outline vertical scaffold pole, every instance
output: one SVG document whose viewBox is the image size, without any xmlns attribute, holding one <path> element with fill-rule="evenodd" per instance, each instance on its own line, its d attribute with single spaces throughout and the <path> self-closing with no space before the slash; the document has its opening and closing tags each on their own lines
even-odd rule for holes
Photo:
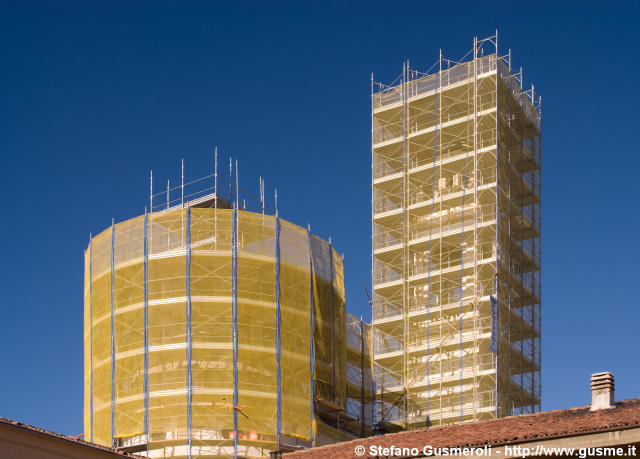
<svg viewBox="0 0 640 459">
<path fill-rule="evenodd" d="M 184 209 L 184 160 L 185 159 L 181 158 L 181 209 Z M 184 212 L 180 212 L 181 220 L 181 237 L 184 242 L 185 233 L 184 216 Z"/>
<path fill-rule="evenodd" d="M 438 74 L 438 88 L 437 97 L 438 101 L 437 116 L 440 121 L 440 135 L 437 139 L 437 148 L 440 153 L 441 159 L 443 155 L 443 119 L 443 73 L 443 53 L 441 48 L 439 51 Z M 441 313 L 438 322 L 438 336 L 444 336 L 442 313 L 443 296 L 447 285 L 443 281 L 442 275 L 440 275 L 438 281 L 438 289 L 439 293 L 438 300 Z M 444 173 L 442 163 L 437 173 L 438 179 L 439 210 L 438 217 L 441 229 L 443 226 L 443 202 L 439 185 L 443 178 Z M 438 395 L 437 399 L 440 422 L 442 426 L 443 414 L 443 384 L 442 377 L 440 377 L 438 387 Z M 443 251 L 442 234 L 440 231 L 438 255 L 439 260 L 443 260 Z M 443 375 L 443 359 L 439 357 L 438 368 L 439 375 Z M 439 354 L 442 350 L 440 342 L 438 346 Z M 447 71 L 447 84 L 449 80 L 449 74 Z M 434 200 L 437 198 L 434 193 Z"/>
<path fill-rule="evenodd" d="M 233 440 L 234 450 L 234 458 L 238 458 L 238 364 L 238 308 L 237 285 L 238 285 L 237 274 L 238 240 L 238 201 L 233 202 L 233 221 L 232 244 L 232 328 L 233 340 L 232 344 L 233 364 L 233 380 L 234 384 L 233 401 L 233 420 L 234 436 Z M 237 165 L 236 167 L 236 177 L 237 175 Z"/>
<path fill-rule="evenodd" d="M 235 163 L 235 196 L 236 206 L 238 209 L 239 205 L 239 178 L 238 165 L 238 161 L 236 158 Z"/>
<path fill-rule="evenodd" d="M 90 423 L 90 441 L 94 442 L 93 433 L 93 392 L 93 343 L 92 334 L 93 326 L 92 303 L 92 236 L 90 232 L 89 257 L 89 316 L 90 338 L 89 348 L 90 352 Z"/>
<path fill-rule="evenodd" d="M 475 207 L 473 213 L 473 239 L 474 253 L 473 261 L 474 265 L 473 278 L 473 312 L 474 316 L 473 323 L 474 328 L 473 343 L 474 349 L 479 349 L 478 344 L 479 317 L 478 286 L 478 227 L 478 208 L 477 204 L 478 200 L 478 154 L 477 150 L 478 128 L 477 68 L 477 37 L 474 37 L 473 61 L 472 65 L 473 69 L 473 111 L 474 115 L 473 130 L 473 192 Z M 473 371 L 474 385 L 475 388 L 480 387 L 478 381 L 478 355 L 479 351 L 474 351 Z M 473 410 L 473 421 L 477 421 L 477 416 L 479 401 L 479 389 L 474 389 Z"/>
<path fill-rule="evenodd" d="M 520 181 L 519 185 L 521 190 L 525 190 L 524 172 L 524 153 L 525 119 L 523 111 L 521 109 L 517 111 L 521 117 L 520 128 L 521 126 L 520 139 L 520 143 L 517 149 L 520 158 L 519 173 L 519 177 Z M 520 368 L 525 369 L 524 352 L 524 344 L 525 340 L 524 331 L 525 329 L 524 314 L 520 314 Z M 525 264 L 523 261 L 520 265 L 520 299 L 521 305 L 525 295 L 525 274 L 524 270 Z M 523 412 L 525 396 L 524 382 L 524 371 L 520 371 L 520 413 Z M 525 193 L 522 192 L 520 198 L 520 217 L 522 217 L 522 210 L 525 209 Z M 525 240 L 524 225 L 520 225 L 520 242 Z M 524 242 L 520 249 L 520 256 L 524 257 L 522 251 L 524 247 Z M 533 303 L 532 305 L 532 313 L 533 311 Z M 533 394 L 533 386 L 531 392 Z M 532 89 L 533 92 L 533 84 Z"/>
<path fill-rule="evenodd" d="M 467 186 L 469 150 L 467 147 L 465 155 L 462 184 L 461 211 L 461 232 L 460 253 L 461 257 L 460 266 L 460 283 L 459 330 L 459 353 L 460 351 L 459 366 L 460 394 L 460 422 L 463 422 L 464 416 L 464 386 L 463 382 L 464 376 L 464 364 L 463 357 L 464 353 L 463 334 L 464 295 L 464 273 L 465 265 L 464 261 L 465 243 L 464 239 L 465 221 L 464 216 L 465 208 L 465 202 Z M 474 37 L 474 48 L 473 52 L 474 58 L 474 98 L 475 96 L 475 70 L 477 51 L 477 38 Z M 475 101 L 474 103 L 474 166 L 475 164 L 475 123 L 477 120 L 477 114 L 475 111 Z M 474 245 L 474 254 L 477 248 Z M 474 256 L 474 266 L 475 264 L 475 254 Z"/>
<path fill-rule="evenodd" d="M 537 313 L 534 323 L 535 330 L 541 337 L 541 285 L 540 266 L 542 266 L 541 253 L 541 220 L 542 216 L 540 204 L 535 207 L 537 216 L 536 227 L 539 236 L 533 240 L 536 248 L 536 255 L 538 267 L 537 271 L 538 277 L 534 294 L 538 300 L 532 311 L 533 316 Z M 542 111 L 542 98 L 540 95 L 539 100 L 538 135 L 538 141 L 533 145 L 534 151 L 533 150 L 534 160 L 538 158 L 538 167 L 535 168 L 541 172 L 534 175 L 536 194 L 540 199 L 541 195 L 541 184 L 542 177 L 541 173 L 542 163 L 542 151 L 541 117 Z M 541 374 L 539 370 L 533 375 L 535 386 L 535 394 L 538 400 L 536 411 L 541 411 Z M 533 344 L 534 344 L 533 355 L 539 368 L 541 368 L 541 347 L 540 338 L 534 339 Z M 535 379 L 537 373 L 539 382 L 535 383 Z"/>
<path fill-rule="evenodd" d="M 312 447 L 316 446 L 315 435 L 316 424 L 315 419 L 315 409 L 314 405 L 315 399 L 315 343 L 314 339 L 315 317 L 315 309 L 313 289 L 313 263 L 311 237 L 311 228 L 309 223 L 307 229 L 309 261 L 309 277 L 310 299 L 309 303 L 310 307 L 310 391 L 310 402 L 311 424 L 311 441 Z"/>
<path fill-rule="evenodd" d="M 402 233 L 403 251 L 402 274 L 403 281 L 402 286 L 403 297 L 402 304 L 403 342 L 402 363 L 402 385 L 404 390 L 403 411 L 403 416 L 406 428 L 408 425 L 408 395 L 409 391 L 408 382 L 407 354 L 408 330 L 407 311 L 408 313 L 408 279 L 409 271 L 407 267 L 409 255 L 408 246 L 407 198 L 406 200 L 407 186 L 407 134 L 406 130 L 407 116 L 407 98 L 406 94 L 407 78 L 407 63 L 403 61 L 403 66 L 401 88 L 402 112 L 402 221 Z"/>
<path fill-rule="evenodd" d="M 170 182 L 171 181 L 167 180 L 167 188 L 166 195 L 167 193 L 166 204 L 166 208 L 169 209 L 170 205 Z"/>
<path fill-rule="evenodd" d="M 218 171 L 218 148 L 216 145 L 214 152 L 214 203 L 214 250 L 217 250 L 218 235 L 217 230 L 217 215 L 218 193 L 218 187 L 217 183 Z"/>
<path fill-rule="evenodd" d="M 111 335 L 111 405 L 111 443 L 114 448 L 115 446 L 115 368 L 115 350 L 114 327 L 114 257 L 115 235 L 115 226 L 114 219 L 112 219 L 111 236 L 111 246 L 110 269 L 110 294 L 111 298 L 110 311 Z"/>
<path fill-rule="evenodd" d="M 436 75 L 434 90 L 434 144 L 432 158 L 432 199 L 429 223 L 429 234 L 427 256 L 427 287 L 426 318 L 426 339 L 427 343 L 426 356 L 426 373 L 427 395 L 427 412 L 426 427 L 429 427 L 430 419 L 431 388 L 430 373 L 430 309 L 431 305 L 430 302 L 432 294 L 431 290 L 432 232 L 433 215 L 435 209 L 436 185 L 436 166 L 438 138 L 438 101 L 439 93 L 440 69 Z"/>
<path fill-rule="evenodd" d="M 150 212 L 154 211 L 153 210 L 153 173 L 151 169 L 150 174 Z"/>
<path fill-rule="evenodd" d="M 363 437 L 365 436 L 365 368 L 364 364 L 365 358 L 365 349 L 364 328 L 362 316 L 360 318 L 360 333 L 361 369 L 361 394 L 360 431 L 360 436 Z"/>
<path fill-rule="evenodd" d="M 335 321 L 334 278 L 335 277 L 333 263 L 333 249 L 331 239 L 329 237 L 329 260 L 331 284 L 331 361 L 335 362 L 336 354 L 335 349 Z M 336 384 L 335 363 L 332 366 L 332 402 L 336 404 Z"/>
<path fill-rule="evenodd" d="M 181 162 L 181 207 L 184 207 L 184 160 L 182 157 Z"/>
<path fill-rule="evenodd" d="M 186 290 L 187 295 L 186 310 L 186 323 L 187 359 L 187 422 L 188 444 L 188 458 L 191 459 L 192 455 L 192 400 L 193 396 L 192 381 L 192 367 L 191 369 L 192 357 L 191 314 L 191 281 L 190 277 L 191 257 L 191 208 L 187 206 L 186 213 Z"/>
<path fill-rule="evenodd" d="M 497 59 L 498 51 L 496 37 L 496 84 L 495 88 L 496 96 L 496 176 L 495 203 L 495 237 L 496 269 L 494 281 L 495 286 L 496 312 L 499 318 L 500 312 L 499 277 L 500 247 L 499 230 L 499 204 L 500 182 L 500 169 L 499 165 L 500 147 L 500 132 L 499 115 L 500 111 L 499 96 L 500 97 L 498 80 L 499 70 Z M 496 342 L 495 363 L 495 378 L 494 387 L 495 409 L 495 418 L 499 418 L 499 373 L 500 367 L 499 363 L 500 347 L 500 340 L 499 336 Z M 500 330 L 499 323 L 497 329 Z"/>
<path fill-rule="evenodd" d="M 230 202 L 233 202 L 233 166 L 232 159 L 230 156 L 229 161 L 229 198 Z"/>
<path fill-rule="evenodd" d="M 275 268 L 276 284 L 276 354 L 277 376 L 277 451 L 280 451 L 280 440 L 282 428 L 282 395 L 281 372 L 281 332 L 280 285 L 280 221 L 277 208 L 275 209 L 275 248 L 276 264 Z"/>
<path fill-rule="evenodd" d="M 508 208 L 507 212 L 508 218 L 507 232 L 508 244 L 508 282 L 509 284 L 507 304 L 508 319 L 507 336 L 507 377 L 509 382 L 507 386 L 506 397 L 506 407 L 508 415 L 513 415 L 513 400 L 511 387 L 512 369 L 511 355 L 512 341 L 511 329 L 512 329 L 511 317 L 512 305 L 514 300 L 512 290 L 513 290 L 512 273 L 513 262 L 512 231 L 512 191 L 513 186 L 512 181 L 512 144 L 511 140 L 512 136 L 512 128 L 511 119 L 513 115 L 510 96 L 506 107 L 508 111 L 506 130 L 508 137 L 507 150 L 508 182 Z M 523 98 L 521 93 L 519 99 Z"/>
<path fill-rule="evenodd" d="M 215 192 L 214 199 L 214 208 L 217 209 L 218 197 L 217 179 L 218 173 L 217 171 L 218 167 L 218 148 L 216 145 L 214 152 L 214 194 Z"/>
<path fill-rule="evenodd" d="M 461 211 L 461 232 L 460 253 L 461 257 L 460 266 L 460 288 L 459 325 L 459 353 L 460 351 L 459 366 L 460 394 L 460 422 L 463 422 L 464 413 L 463 381 L 463 330 L 464 278 L 464 251 L 465 247 L 464 236 L 464 227 L 465 223 L 464 216 L 464 211 L 467 182 L 467 174 L 469 150 L 468 147 L 465 155 L 464 170 L 462 184 Z"/>
<path fill-rule="evenodd" d="M 375 214 L 374 203 L 374 179 L 376 172 L 374 163 L 375 161 L 374 148 L 375 138 L 374 111 L 375 107 L 374 90 L 374 85 L 375 83 L 373 71 L 371 74 L 371 199 L 370 203 L 372 212 L 371 225 L 371 246 L 372 248 L 376 247 L 377 242 L 375 238 L 376 236 L 374 214 Z M 372 391 L 374 398 L 376 393 L 376 379 L 375 375 L 376 371 L 376 367 L 372 367 Z M 378 418 L 376 409 L 377 409 L 375 402 L 371 404 L 373 412 L 372 415 L 372 424 L 377 423 Z M 374 276 L 374 249 L 371 252 L 371 277 L 372 287 L 374 284 L 373 278 Z M 374 307 L 373 298 L 371 298 L 369 302 L 371 310 L 372 324 L 374 319 Z"/>
<path fill-rule="evenodd" d="M 148 230 L 148 217 L 147 210 L 145 207 L 144 222 L 143 262 L 144 264 L 144 379 L 143 383 L 144 387 L 144 431 L 146 438 L 147 454 L 149 450 L 149 442 L 150 438 L 149 431 L 149 362 L 148 356 L 149 350 L 149 322 L 148 311 L 149 307 L 148 302 L 148 257 L 149 253 Z"/>
<path fill-rule="evenodd" d="M 507 364 L 508 391 L 507 392 L 507 412 L 512 416 L 515 411 L 511 387 L 512 374 L 512 361 L 511 357 L 512 341 L 512 316 L 511 318 L 512 306 L 515 299 L 512 291 L 513 289 L 512 274 L 514 245 L 512 242 L 512 236 L 514 231 L 512 223 L 512 211 L 513 187 L 512 170 L 513 166 L 512 123 L 514 115 L 510 96 L 507 103 L 508 113 L 506 130 L 509 138 L 507 146 L 508 156 L 508 213 L 508 230 L 507 234 L 509 255 L 508 256 L 508 279 L 509 285 L 507 305 L 508 313 Z M 522 100 L 522 94 L 519 94 L 518 99 Z M 497 78 L 501 74 L 497 73 Z M 513 274 L 517 277 L 517 272 Z"/>
<path fill-rule="evenodd" d="M 259 176 L 259 187 L 260 197 L 261 209 L 263 216 L 265 212 L 265 204 L 264 185 L 264 181 L 261 176 L 260 178 Z"/>
</svg>

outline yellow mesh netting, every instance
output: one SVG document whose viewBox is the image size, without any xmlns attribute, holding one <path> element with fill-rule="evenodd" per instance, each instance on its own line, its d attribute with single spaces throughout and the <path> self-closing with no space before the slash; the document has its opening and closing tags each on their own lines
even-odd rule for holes
<svg viewBox="0 0 640 459">
<path fill-rule="evenodd" d="M 334 388 L 334 345 L 335 333 L 332 327 L 334 319 L 332 312 L 333 303 L 332 284 L 332 259 L 328 244 L 313 234 L 311 240 L 311 246 L 313 265 L 313 288 L 315 316 L 314 331 L 315 343 L 315 396 L 334 403 L 336 392 Z"/>
<path fill-rule="evenodd" d="M 355 437 L 341 430 L 323 423 L 319 421 L 317 432 L 317 445 L 325 445 L 334 443 L 339 442 L 352 440 Z"/>
<path fill-rule="evenodd" d="M 192 308 L 191 318 L 192 348 L 192 383 L 193 387 L 192 406 L 193 457 L 210 454 L 219 454 L 232 452 L 230 433 L 233 429 L 233 374 L 232 351 L 232 256 L 231 252 L 232 212 L 228 210 L 191 209 L 191 237 L 192 247 L 190 276 Z"/>
<path fill-rule="evenodd" d="M 333 249 L 331 251 L 331 261 L 333 265 L 333 297 L 334 319 L 333 327 L 334 331 L 334 350 L 333 365 L 336 396 L 334 403 L 344 407 L 346 400 L 346 362 L 346 316 L 345 301 L 344 278 L 344 269 L 342 257 Z"/>
<path fill-rule="evenodd" d="M 364 412 L 364 420 L 365 435 L 370 435 L 375 421 L 375 390 L 373 368 L 373 328 L 371 324 L 363 323 L 363 331 L 362 331 L 364 343 L 363 350 L 363 385 L 365 396 L 364 401 L 365 405 Z"/>
<path fill-rule="evenodd" d="M 144 354 L 144 215 L 115 226 L 114 245 L 114 340 L 116 356 L 115 375 L 115 438 L 139 435 L 144 432 Z"/>
<path fill-rule="evenodd" d="M 295 436 L 307 441 L 311 438 L 310 371 L 310 293 L 309 270 L 309 248 L 307 230 L 281 220 L 280 237 L 280 296 L 282 348 L 281 352 L 282 402 L 282 434 Z"/>
<path fill-rule="evenodd" d="M 107 445 L 111 444 L 111 305 L 111 229 L 103 232 L 92 240 L 91 261 L 92 283 L 92 309 L 93 341 L 92 345 L 93 371 L 93 420 L 94 424 L 93 433 L 93 441 L 98 443 Z"/>
<path fill-rule="evenodd" d="M 312 433 L 310 363 L 310 299 L 313 292 L 315 311 L 316 372 L 317 397 L 343 404 L 346 399 L 346 344 L 342 258 L 324 241 L 312 235 L 311 249 L 314 271 L 311 277 L 309 269 L 310 249 L 306 230 L 281 220 L 280 241 L 280 267 L 282 435 L 310 441 Z M 191 364 L 192 386 L 191 423 L 193 457 L 233 455 L 233 416 L 232 291 L 232 209 L 191 209 L 190 235 L 191 247 L 190 279 L 192 356 Z M 166 456 L 184 455 L 187 436 L 187 269 L 187 220 L 186 209 L 149 214 L 147 232 L 148 254 L 148 327 L 149 429 L 151 449 Z M 276 269 L 276 224 L 275 217 L 238 211 L 237 297 L 238 301 L 238 453 L 251 457 L 267 456 L 274 449 L 277 427 Z M 145 411 L 144 374 L 144 215 L 115 226 L 113 287 L 115 362 L 115 438 L 118 442 L 140 435 L 143 442 Z M 111 228 L 92 240 L 93 250 L 86 255 L 85 321 L 86 365 L 85 430 L 90 431 L 90 406 L 91 352 L 93 352 L 94 441 L 111 445 Z M 89 259 L 91 264 L 93 343 L 89 340 Z M 325 441 L 334 441 L 332 432 Z"/>
<path fill-rule="evenodd" d="M 242 441 L 263 438 L 273 441 L 276 435 L 277 397 L 276 362 L 276 297 L 275 246 L 275 217 L 238 211 L 238 259 L 237 263 L 238 331 L 238 403 L 240 411 L 238 418 L 238 434 L 241 445 L 251 446 L 251 442 Z"/>
<path fill-rule="evenodd" d="M 148 231 L 149 245 L 148 276 L 148 334 L 149 344 L 148 367 L 149 395 L 149 431 L 152 442 L 157 436 L 161 439 L 187 438 L 186 405 L 187 401 L 186 386 L 187 379 L 186 366 L 186 286 L 185 211 L 181 210 L 150 215 Z"/>
</svg>

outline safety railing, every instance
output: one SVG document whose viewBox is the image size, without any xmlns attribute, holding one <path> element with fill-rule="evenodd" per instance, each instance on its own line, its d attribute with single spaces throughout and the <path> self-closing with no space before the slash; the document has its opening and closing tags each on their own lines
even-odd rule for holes
<svg viewBox="0 0 640 459">
<path fill-rule="evenodd" d="M 417 276 L 423 274 L 428 274 L 429 270 L 436 271 L 459 266 L 463 263 L 465 267 L 473 266 L 475 259 L 478 263 L 488 259 L 494 258 L 496 253 L 495 248 L 495 242 L 492 241 L 460 249 L 455 249 L 443 252 L 433 252 L 429 261 L 429 251 L 425 252 L 421 257 L 408 262 L 410 276 Z"/>
<path fill-rule="evenodd" d="M 383 229 L 378 229 L 374 231 L 373 243 L 374 249 L 378 249 L 393 246 L 399 244 L 401 241 L 401 235 L 395 235 L 390 232 Z"/>
<path fill-rule="evenodd" d="M 383 160 L 380 155 L 374 154 L 373 161 L 373 175 L 374 179 L 394 174 L 398 172 L 402 172 L 400 168 L 395 168 L 388 163 L 388 162 Z"/>
<path fill-rule="evenodd" d="M 374 299 L 372 303 L 372 314 L 373 320 L 385 319 L 385 318 L 397 316 L 401 314 L 402 308 L 401 304 L 397 304 L 384 298 L 379 295 L 375 295 Z"/>
<path fill-rule="evenodd" d="M 412 295 L 408 302 L 408 307 L 410 312 L 421 311 L 426 311 L 427 305 L 432 308 L 448 309 L 458 307 L 461 299 L 466 304 L 474 299 L 476 295 L 481 297 L 494 294 L 495 288 L 493 279 L 488 280 L 477 280 L 475 283 L 475 293 L 473 287 L 474 284 L 467 284 L 462 291 L 462 298 L 460 298 L 460 291 L 459 287 L 443 288 L 432 288 L 432 292 L 427 302 L 426 284 L 415 288 L 421 288 L 421 291 L 417 291 L 415 295 Z M 393 316 L 392 310 L 388 313 Z M 397 311 L 395 315 L 400 314 Z"/>
<path fill-rule="evenodd" d="M 379 190 L 375 190 L 374 193 L 373 205 L 373 209 L 374 213 L 380 213 L 398 209 L 401 208 L 401 204 L 402 200 L 401 196 L 391 193 L 386 193 Z"/>
<path fill-rule="evenodd" d="M 402 379 L 400 374 L 389 369 L 377 363 L 374 363 L 374 377 L 375 385 L 378 391 L 382 388 L 391 387 L 396 387 L 401 385 Z"/>
<path fill-rule="evenodd" d="M 372 140 L 374 144 L 382 142 L 396 138 L 402 136 L 402 125 L 398 125 L 397 123 L 392 123 L 382 124 L 385 122 L 376 121 L 373 129 L 372 136 Z"/>
<path fill-rule="evenodd" d="M 383 354 L 393 352 L 401 351 L 403 347 L 402 341 L 397 339 L 390 335 L 378 329 L 374 329 L 373 334 L 373 342 L 374 354 Z"/>
<path fill-rule="evenodd" d="M 437 74 L 432 74 L 407 82 L 405 86 L 407 91 L 407 97 L 413 97 L 436 90 L 446 90 L 448 86 L 473 78 L 473 68 L 474 62 L 470 61 L 456 65 L 448 69 L 444 69 Z M 402 101 L 402 85 L 388 87 L 384 87 L 380 91 L 373 94 L 373 105 L 375 109 Z M 475 60 L 477 75 L 481 75 L 496 69 L 496 54 L 486 56 Z"/>
<path fill-rule="evenodd" d="M 411 206 L 418 203 L 430 201 L 434 195 L 436 199 L 440 198 L 442 199 L 463 191 L 464 188 L 467 193 L 472 192 L 477 185 L 479 187 L 491 184 L 496 182 L 496 167 L 487 167 L 476 172 L 474 175 L 472 170 L 465 176 L 461 173 L 459 173 L 437 179 L 436 188 L 434 191 L 431 183 L 418 187 L 410 189 L 409 194 L 409 202 Z"/>
<path fill-rule="evenodd" d="M 507 87 L 513 94 L 515 99 L 519 104 L 526 118 L 538 129 L 540 128 L 540 122 L 541 118 L 528 95 L 521 87 L 520 83 L 510 72 L 504 62 L 501 59 L 498 68 L 498 73 L 501 78 Z"/>
<path fill-rule="evenodd" d="M 491 204 L 484 204 L 479 207 L 473 207 L 462 210 L 461 206 L 456 207 L 432 216 L 428 215 L 410 224 L 410 240 L 413 240 L 425 237 L 439 237 L 441 233 L 457 230 L 462 228 L 462 218 L 464 213 L 465 228 L 474 226 L 474 221 L 478 224 L 495 220 L 495 205 Z"/>
<path fill-rule="evenodd" d="M 401 274 L 398 269 L 394 268 L 383 262 L 379 260 L 374 260 L 374 271 L 373 280 L 375 284 L 378 284 L 395 281 L 401 278 Z"/>
<path fill-rule="evenodd" d="M 393 104 L 402 100 L 402 88 L 399 84 L 398 86 L 388 87 L 382 89 L 378 92 L 373 94 L 373 104 L 374 108 L 378 108 L 387 105 Z"/>
</svg>

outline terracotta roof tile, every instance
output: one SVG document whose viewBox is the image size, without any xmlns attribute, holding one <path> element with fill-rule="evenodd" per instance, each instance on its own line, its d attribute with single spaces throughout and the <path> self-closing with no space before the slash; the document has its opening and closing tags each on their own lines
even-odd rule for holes
<svg viewBox="0 0 640 459">
<path fill-rule="evenodd" d="M 360 439 L 286 454 L 288 459 L 321 459 L 349 457 L 355 457 L 354 446 L 363 445 L 368 452 L 370 444 L 385 447 L 393 445 L 405 448 L 417 448 L 421 450 L 426 444 L 435 447 L 468 447 L 495 446 L 598 432 L 640 427 L 640 399 L 629 399 L 616 403 L 616 408 L 590 411 L 590 406 L 550 411 L 501 418 L 483 422 L 459 424 L 427 429 L 402 432 Z"/>
<path fill-rule="evenodd" d="M 44 435 L 61 440 L 76 443 L 80 446 L 98 449 L 120 455 L 124 457 L 137 458 L 142 458 L 143 456 L 122 452 L 115 449 L 89 442 L 82 440 L 78 437 L 74 436 L 60 434 L 16 421 L 0 417 L 0 424 L 7 424 L 15 426 L 19 428 L 34 432 L 39 434 Z"/>
</svg>

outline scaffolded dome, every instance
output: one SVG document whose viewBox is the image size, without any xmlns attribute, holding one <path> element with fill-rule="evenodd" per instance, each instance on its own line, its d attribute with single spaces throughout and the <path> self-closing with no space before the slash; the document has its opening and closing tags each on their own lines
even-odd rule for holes
<svg viewBox="0 0 640 459">
<path fill-rule="evenodd" d="M 313 400 L 321 399 L 342 407 L 347 403 L 345 311 L 343 261 L 330 244 L 298 226 L 273 216 L 239 210 L 202 208 L 180 208 L 147 214 L 112 226 L 91 240 L 85 259 L 85 430 L 87 440 L 132 451 L 148 451 L 151 457 L 221 455 L 258 457 L 267 456 L 282 443 L 308 445 L 316 432 Z"/>
</svg>

